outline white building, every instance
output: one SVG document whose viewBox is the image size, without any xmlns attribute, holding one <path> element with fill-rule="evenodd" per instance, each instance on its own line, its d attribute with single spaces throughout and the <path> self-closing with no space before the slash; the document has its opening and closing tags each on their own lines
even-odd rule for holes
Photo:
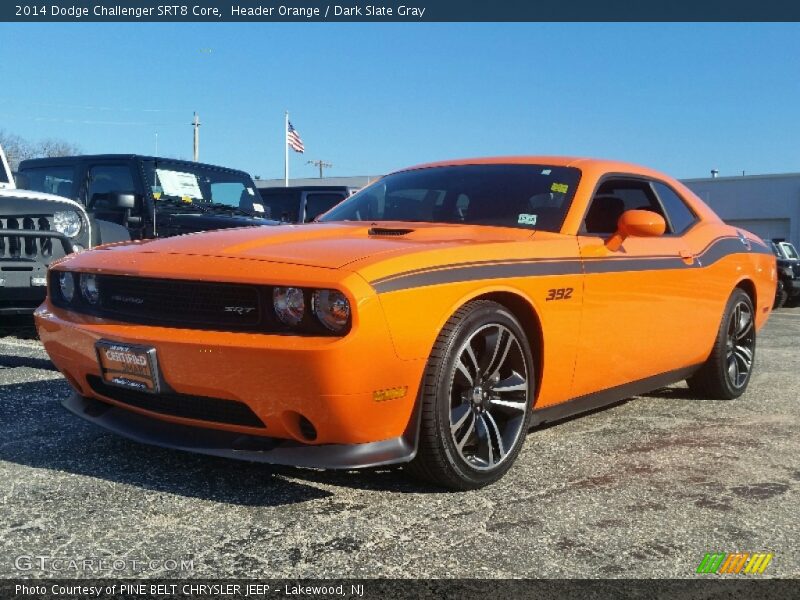
<svg viewBox="0 0 800 600">
<path fill-rule="evenodd" d="M 800 172 L 787 174 L 757 175 L 693 179 L 687 179 L 682 182 L 714 209 L 721 218 L 732 225 L 739 226 L 764 238 L 784 238 L 790 241 L 796 246 L 800 246 Z"/>
</svg>

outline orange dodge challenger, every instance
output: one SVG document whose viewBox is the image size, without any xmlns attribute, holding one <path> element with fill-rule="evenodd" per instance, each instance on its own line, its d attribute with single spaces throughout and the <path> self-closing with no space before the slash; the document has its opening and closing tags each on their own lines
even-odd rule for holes
<svg viewBox="0 0 800 600">
<path fill-rule="evenodd" d="M 769 316 L 776 285 L 775 257 L 758 236 L 724 224 L 702 201 L 675 179 L 636 165 L 601 160 L 536 156 L 463 160 L 424 165 L 392 173 L 341 203 L 312 224 L 219 231 L 109 246 L 68 257 L 50 269 L 48 299 L 36 312 L 38 331 L 48 353 L 76 392 L 64 405 L 80 417 L 141 442 L 245 460 L 326 468 L 351 468 L 404 463 L 411 473 L 448 487 L 465 490 L 497 481 L 515 462 L 530 426 L 566 417 L 685 379 L 695 394 L 729 400 L 744 393 L 752 373 L 757 333 Z"/>
</svg>

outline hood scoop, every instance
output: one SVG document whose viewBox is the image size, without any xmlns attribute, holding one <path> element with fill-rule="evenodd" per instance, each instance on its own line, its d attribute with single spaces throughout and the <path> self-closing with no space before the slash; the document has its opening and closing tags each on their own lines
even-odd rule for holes
<svg viewBox="0 0 800 600">
<path fill-rule="evenodd" d="M 368 231 L 369 236 L 401 236 L 406 235 L 413 232 L 415 229 L 401 228 L 371 227 Z"/>
</svg>

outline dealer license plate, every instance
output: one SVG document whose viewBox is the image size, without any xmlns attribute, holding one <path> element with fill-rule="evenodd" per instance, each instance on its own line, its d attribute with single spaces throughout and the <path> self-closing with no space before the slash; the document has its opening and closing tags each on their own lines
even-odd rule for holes
<svg viewBox="0 0 800 600">
<path fill-rule="evenodd" d="M 102 340 L 96 343 L 96 348 L 103 381 L 108 384 L 120 387 L 151 393 L 159 393 L 159 376 L 155 348 Z"/>
</svg>

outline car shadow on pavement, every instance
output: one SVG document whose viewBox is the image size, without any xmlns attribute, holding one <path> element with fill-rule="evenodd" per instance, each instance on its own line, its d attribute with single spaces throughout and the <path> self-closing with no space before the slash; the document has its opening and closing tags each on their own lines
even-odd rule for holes
<svg viewBox="0 0 800 600">
<path fill-rule="evenodd" d="M 395 469 L 355 471 L 327 471 L 275 466 L 194 454 L 141 444 L 107 432 L 70 414 L 59 403 L 72 391 L 63 379 L 0 385 L 0 461 L 31 467 L 75 474 L 152 490 L 224 503 L 251 506 L 279 506 L 330 497 L 334 493 L 301 482 L 396 492 L 442 492 L 442 489 L 412 482 Z"/>
<path fill-rule="evenodd" d="M 704 399 L 704 398 L 685 386 L 671 386 L 657 389 L 640 395 L 641 398 L 662 399 L 699 400 Z"/>
<path fill-rule="evenodd" d="M 5 368 L 28 368 L 46 370 L 57 371 L 57 369 L 49 359 L 38 358 L 36 357 L 14 356 L 0 355 L 0 369 Z"/>
</svg>

